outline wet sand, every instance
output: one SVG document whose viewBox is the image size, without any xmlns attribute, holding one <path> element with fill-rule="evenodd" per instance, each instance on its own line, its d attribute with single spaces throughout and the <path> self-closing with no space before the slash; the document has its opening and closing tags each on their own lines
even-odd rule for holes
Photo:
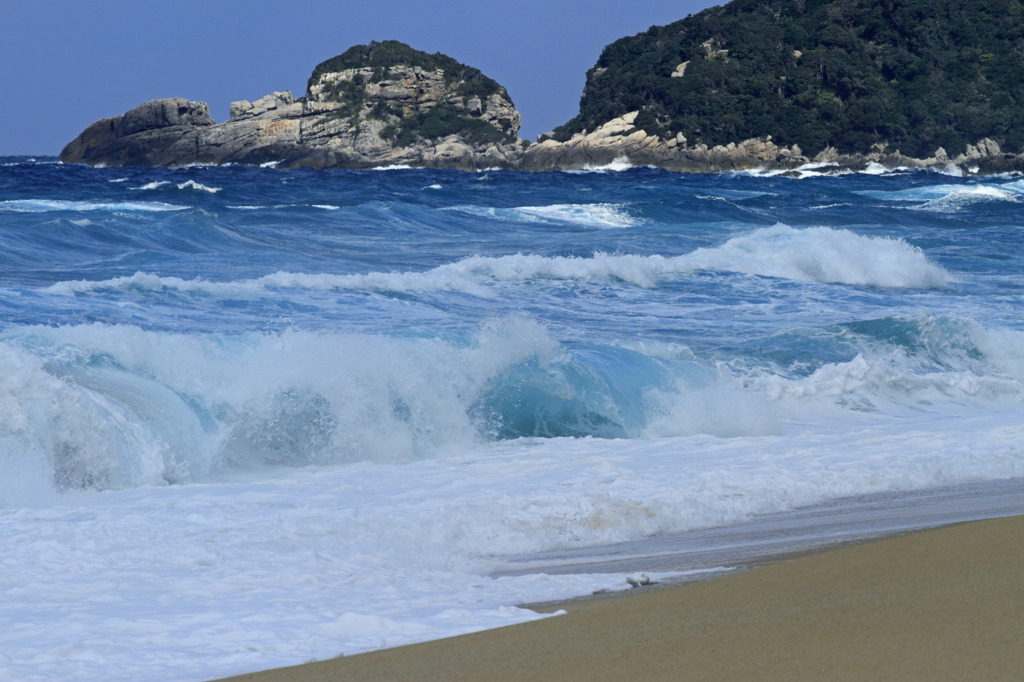
<svg viewBox="0 0 1024 682">
<path fill-rule="evenodd" d="M 445 639 L 230 678 L 258 682 L 310 682 L 380 680 L 834 680 L 1024 680 L 1024 515 L 960 524 L 821 551 L 712 580 L 661 589 L 645 589 L 553 605 L 568 612 L 539 621 Z"/>
</svg>

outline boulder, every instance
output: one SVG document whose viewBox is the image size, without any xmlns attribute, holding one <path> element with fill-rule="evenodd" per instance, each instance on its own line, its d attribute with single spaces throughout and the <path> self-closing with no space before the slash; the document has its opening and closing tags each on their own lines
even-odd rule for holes
<svg viewBox="0 0 1024 682">
<path fill-rule="evenodd" d="M 131 164 L 156 166 L 188 164 L 195 161 L 199 131 L 214 125 L 205 102 L 194 102 L 181 98 L 168 98 L 149 101 L 115 118 L 101 120 L 91 125 L 62 151 L 60 158 L 63 163 L 85 162 L 94 165 L 118 166 Z"/>
</svg>

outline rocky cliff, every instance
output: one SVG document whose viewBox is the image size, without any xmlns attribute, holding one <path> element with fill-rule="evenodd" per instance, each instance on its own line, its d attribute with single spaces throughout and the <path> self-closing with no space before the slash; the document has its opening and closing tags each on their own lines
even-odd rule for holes
<svg viewBox="0 0 1024 682">
<path fill-rule="evenodd" d="M 176 98 L 149 101 L 120 116 L 95 122 L 63 149 L 61 162 L 113 166 L 131 165 L 174 166 L 201 163 L 205 164 L 278 162 L 282 167 L 363 168 L 392 165 L 468 169 L 515 166 L 519 158 L 521 117 L 503 87 L 474 69 L 443 55 L 428 55 L 391 40 L 354 48 L 317 66 L 309 80 L 306 96 L 295 100 L 290 92 L 275 92 L 255 101 L 232 102 L 229 121 L 217 124 L 210 117 L 207 104 Z"/>
</svg>

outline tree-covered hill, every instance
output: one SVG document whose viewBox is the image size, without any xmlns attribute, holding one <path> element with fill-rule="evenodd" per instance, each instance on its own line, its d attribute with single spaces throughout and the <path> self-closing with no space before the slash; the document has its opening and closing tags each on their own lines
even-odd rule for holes
<svg viewBox="0 0 1024 682">
<path fill-rule="evenodd" d="M 829 145 L 843 152 L 863 152 L 878 142 L 913 156 L 928 156 L 940 146 L 952 155 L 963 152 L 967 144 L 989 137 L 1011 152 L 1024 149 L 1024 7 L 1019 0 L 738 0 L 608 45 L 589 74 L 578 116 L 554 132 L 557 140 L 640 109 L 634 126 L 667 139 L 681 132 L 690 143 L 721 144 L 770 135 L 780 145 L 796 144 L 812 155 Z"/>
</svg>

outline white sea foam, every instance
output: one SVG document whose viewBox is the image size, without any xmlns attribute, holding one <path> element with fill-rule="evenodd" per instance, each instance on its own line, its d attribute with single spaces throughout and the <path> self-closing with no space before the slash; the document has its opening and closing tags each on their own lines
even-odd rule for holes
<svg viewBox="0 0 1024 682">
<path fill-rule="evenodd" d="M 189 180 L 178 184 L 177 186 L 179 190 L 189 189 L 207 192 L 213 194 L 222 190 L 221 188 L 208 186 L 198 183 L 193 180 Z"/>
<path fill-rule="evenodd" d="M 28 213 L 62 211 L 117 211 L 150 212 L 175 211 L 185 210 L 189 207 L 159 202 L 101 202 L 58 200 L 24 199 L 0 201 L 0 211 L 23 212 Z"/>
<path fill-rule="evenodd" d="M 340 206 L 327 204 L 313 204 L 312 207 L 324 210 L 332 211 L 340 209 Z"/>
<path fill-rule="evenodd" d="M 749 199 L 753 199 L 765 196 L 773 196 L 777 193 L 759 191 L 730 189 L 722 188 L 716 188 L 714 194 L 695 195 L 695 198 L 708 200 L 721 201 L 741 201 Z"/>
<path fill-rule="evenodd" d="M 621 156 L 614 159 L 607 164 L 601 165 L 586 165 L 583 169 L 565 171 L 569 173 L 591 173 L 596 172 L 600 173 L 609 172 L 619 172 L 631 169 L 635 167 L 626 156 Z"/>
<path fill-rule="evenodd" d="M 801 179 L 819 177 L 824 174 L 833 175 L 841 175 L 853 172 L 842 170 L 835 162 L 818 162 L 805 164 L 792 169 L 772 169 L 768 170 L 763 168 L 733 171 L 727 171 L 728 174 L 745 175 L 751 175 L 757 177 L 771 177 L 782 176 Z"/>
<path fill-rule="evenodd" d="M 153 181 L 141 186 L 136 188 L 131 188 L 138 190 L 154 190 L 170 184 L 170 181 L 164 180 L 159 181 Z"/>
<path fill-rule="evenodd" d="M 692 269 L 732 271 L 804 281 L 898 288 L 930 288 L 946 286 L 949 277 L 941 267 L 930 262 L 921 250 L 900 239 L 862 236 L 844 229 L 818 228 L 795 229 L 781 224 L 733 238 L 720 247 L 699 249 L 678 259 Z"/>
<path fill-rule="evenodd" d="M 528 223 L 573 224 L 604 228 L 618 228 L 635 226 L 640 222 L 630 214 L 628 206 L 608 203 L 597 203 L 593 204 L 557 204 L 537 206 L 523 206 L 507 208 L 469 205 L 455 206 L 444 209 L 498 220 Z"/>
<path fill-rule="evenodd" d="M 933 169 L 933 172 L 954 177 L 963 177 L 964 175 L 963 170 L 958 166 L 952 163 L 951 163 L 941 168 Z"/>
<path fill-rule="evenodd" d="M 784 434 L 727 438 L 701 435 L 622 441 L 587 439 L 524 440 L 484 447 L 445 459 L 394 466 L 367 464 L 302 469 L 222 483 L 67 496 L 59 507 L 14 509 L 0 515 L 0 540 L 4 545 L 5 609 L 0 610 L 0 674 L 9 679 L 202 680 L 458 634 L 538 618 L 538 614 L 513 605 L 627 587 L 626 574 L 487 577 L 503 564 L 499 555 L 637 539 L 654 534 L 736 522 L 751 516 L 850 495 L 1024 474 L 1024 429 L 1018 420 L 993 414 L 931 421 L 867 420 L 846 429 L 832 424 L 786 429 Z"/>
</svg>

